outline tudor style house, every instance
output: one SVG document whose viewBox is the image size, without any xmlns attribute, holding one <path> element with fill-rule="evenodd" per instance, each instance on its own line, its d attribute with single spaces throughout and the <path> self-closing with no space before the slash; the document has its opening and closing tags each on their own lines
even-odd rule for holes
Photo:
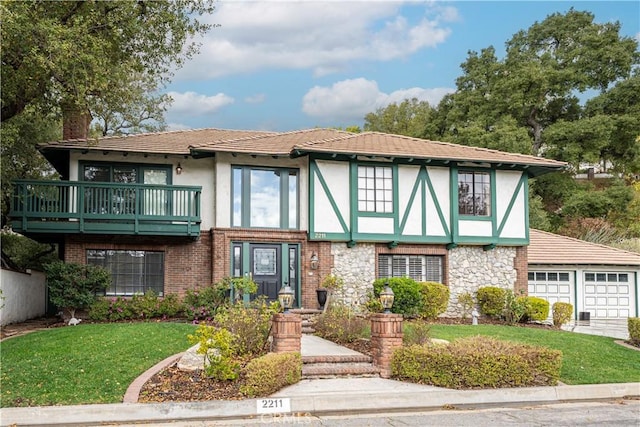
<svg viewBox="0 0 640 427">
<path fill-rule="evenodd" d="M 81 126 L 79 131 L 71 129 L 64 140 L 40 146 L 40 151 L 62 176 L 60 181 L 16 181 L 11 213 L 13 229 L 38 240 L 58 243 L 62 260 L 102 265 L 112 273 L 113 284 L 105 293 L 125 296 L 152 290 L 162 295 L 201 287 L 229 276 L 251 276 L 259 285 L 259 293 L 274 299 L 283 283 L 295 289 L 297 307 L 317 308 L 316 291 L 327 274 L 336 274 L 346 281 L 338 296 L 347 304 L 364 304 L 375 278 L 409 276 L 417 280 L 442 282 L 450 287 L 451 297 L 448 314 L 457 315 L 457 294 L 489 285 L 527 290 L 528 200 L 528 178 L 563 169 L 564 163 L 531 156 L 372 132 L 356 134 L 332 129 L 314 129 L 282 133 L 209 129 L 87 139 Z"/>
</svg>

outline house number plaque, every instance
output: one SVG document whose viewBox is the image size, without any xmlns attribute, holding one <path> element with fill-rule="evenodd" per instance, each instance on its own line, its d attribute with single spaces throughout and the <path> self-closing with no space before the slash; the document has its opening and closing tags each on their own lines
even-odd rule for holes
<svg viewBox="0 0 640 427">
<path fill-rule="evenodd" d="M 257 413 L 260 414 L 287 413 L 291 412 L 290 398 L 269 398 L 265 399 L 257 399 Z"/>
</svg>

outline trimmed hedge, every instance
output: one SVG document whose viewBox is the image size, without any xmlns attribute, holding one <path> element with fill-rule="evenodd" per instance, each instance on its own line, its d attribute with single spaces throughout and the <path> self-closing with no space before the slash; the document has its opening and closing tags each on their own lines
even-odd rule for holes
<svg viewBox="0 0 640 427">
<path fill-rule="evenodd" d="M 258 397 L 271 395 L 286 386 L 294 384 L 300 381 L 302 370 L 302 362 L 300 353 L 296 352 L 288 353 L 269 353 L 261 357 L 251 360 L 243 369 L 244 384 L 240 387 L 240 391 L 245 395 L 249 397 Z"/>
<path fill-rule="evenodd" d="M 419 316 L 422 309 L 423 303 L 423 299 L 421 291 L 423 285 L 410 278 L 382 278 L 374 281 L 373 285 L 374 291 L 374 298 L 378 299 L 381 292 L 387 281 L 394 294 L 394 303 L 392 309 L 392 313 L 402 314 L 406 316 Z"/>
<path fill-rule="evenodd" d="M 556 350 L 497 340 L 492 338 L 477 336 L 457 340 L 446 346 L 411 346 L 399 348 L 394 352 L 391 365 L 392 376 L 396 379 L 454 389 L 497 388 L 556 385 L 559 378 L 562 361 L 562 352 Z"/>
<path fill-rule="evenodd" d="M 537 321 L 541 322 L 547 319 L 549 313 L 550 305 L 548 301 L 542 298 L 530 296 L 520 297 L 525 305 L 526 310 L 522 320 L 525 321 Z"/>
<path fill-rule="evenodd" d="M 573 314 L 573 305 L 569 303 L 559 302 L 555 302 L 552 307 L 553 315 L 553 323 L 555 327 L 560 328 L 564 324 L 570 321 Z"/>
<path fill-rule="evenodd" d="M 480 311 L 483 315 L 498 318 L 502 316 L 506 300 L 506 290 L 498 287 L 480 287 L 477 292 L 477 299 Z"/>
<path fill-rule="evenodd" d="M 628 317 L 628 329 L 630 342 L 635 345 L 640 346 L 640 317 Z"/>
<path fill-rule="evenodd" d="M 435 282 L 420 282 L 422 298 L 422 307 L 420 311 L 420 316 L 429 319 L 435 319 L 441 314 L 445 312 L 448 306 L 450 292 L 448 287 L 442 284 Z"/>
</svg>

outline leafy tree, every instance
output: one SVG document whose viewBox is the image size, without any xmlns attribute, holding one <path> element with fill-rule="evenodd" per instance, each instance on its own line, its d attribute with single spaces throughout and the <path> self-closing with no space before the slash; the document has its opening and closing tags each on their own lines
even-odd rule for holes
<svg viewBox="0 0 640 427">
<path fill-rule="evenodd" d="M 431 121 L 431 117 L 433 113 L 433 108 L 425 101 L 419 101 L 415 98 L 410 99 L 406 99 L 399 104 L 395 103 L 391 104 L 386 107 L 377 109 L 375 113 L 370 113 L 365 116 L 365 121 L 364 130 L 381 132 L 416 137 L 423 137 L 426 132 L 426 127 Z"/>
<path fill-rule="evenodd" d="M 454 136 L 470 125 L 488 132 L 504 115 L 513 118 L 517 124 L 527 130 L 531 147 L 528 151 L 534 154 L 539 153 L 545 142 L 543 133 L 548 126 L 561 120 L 570 121 L 577 119 L 581 111 L 576 93 L 593 89 L 604 91 L 616 80 L 629 77 L 631 69 L 640 62 L 636 41 L 629 37 L 621 36 L 619 22 L 599 24 L 595 23 L 593 13 L 570 10 L 565 14 L 556 13 L 547 17 L 544 21 L 535 23 L 527 30 L 516 33 L 506 44 L 506 56 L 502 61 L 497 58 L 493 46 L 479 52 L 469 52 L 469 57 L 461 66 L 464 73 L 457 81 L 457 92 L 443 99 L 439 106 L 440 114 L 440 132 Z"/>
<path fill-rule="evenodd" d="M 141 1 L 97 1 L 33 2 L 9 1 L 0 3 L 0 11 L 3 18 L 1 33 L 3 43 L 1 72 L 3 77 L 1 117 L 2 122 L 9 120 L 31 106 L 37 107 L 42 111 L 55 110 L 62 102 L 80 109 L 93 111 L 98 103 L 106 103 L 111 111 L 120 111 L 117 106 L 131 88 L 130 82 L 135 78 L 159 87 L 168 82 L 174 70 L 195 53 L 198 47 L 191 38 L 206 31 L 212 26 L 198 21 L 197 16 L 214 12 L 213 0 Z"/>
<path fill-rule="evenodd" d="M 56 175 L 42 155 L 37 150 L 37 144 L 61 138 L 59 121 L 50 116 L 43 116 L 34 112 L 33 108 L 29 108 L 9 121 L 2 123 L 0 130 L 0 154 L 1 168 L 0 172 L 1 180 L 2 226 L 6 224 L 13 191 L 12 180 L 17 179 L 41 179 L 49 177 L 55 177 Z"/>
<path fill-rule="evenodd" d="M 71 317 L 75 317 L 75 311 L 90 306 L 96 299 L 96 293 L 103 291 L 108 288 L 111 282 L 111 275 L 107 270 L 99 266 L 88 264 L 65 263 L 61 261 L 57 261 L 45 265 L 44 267 L 47 278 L 47 284 L 49 291 L 51 302 L 61 309 L 68 311 Z"/>
</svg>

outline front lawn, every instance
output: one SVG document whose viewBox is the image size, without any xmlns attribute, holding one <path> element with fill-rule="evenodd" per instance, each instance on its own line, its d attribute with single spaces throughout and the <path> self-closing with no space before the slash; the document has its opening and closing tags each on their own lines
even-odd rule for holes
<svg viewBox="0 0 640 427">
<path fill-rule="evenodd" d="M 457 338 L 478 335 L 485 335 L 499 339 L 519 342 L 531 345 L 544 346 L 562 351 L 563 355 L 563 361 L 560 380 L 567 384 L 588 384 L 609 383 L 640 382 L 640 351 L 627 348 L 615 343 L 613 338 L 589 335 L 564 331 L 527 327 L 492 325 L 449 325 L 433 324 L 431 328 L 431 337 L 445 339 L 451 341 Z M 404 327 L 411 327 L 407 322 Z"/>
<path fill-rule="evenodd" d="M 132 323 L 91 324 L 45 330 L 6 340 L 1 343 L 0 379 L 1 383 L 0 407 L 85 404 L 121 402 L 127 388 L 136 377 L 160 361 L 189 347 L 187 336 L 195 330 L 194 325 L 183 323 L 151 322 L 144 323 Z"/>
</svg>

